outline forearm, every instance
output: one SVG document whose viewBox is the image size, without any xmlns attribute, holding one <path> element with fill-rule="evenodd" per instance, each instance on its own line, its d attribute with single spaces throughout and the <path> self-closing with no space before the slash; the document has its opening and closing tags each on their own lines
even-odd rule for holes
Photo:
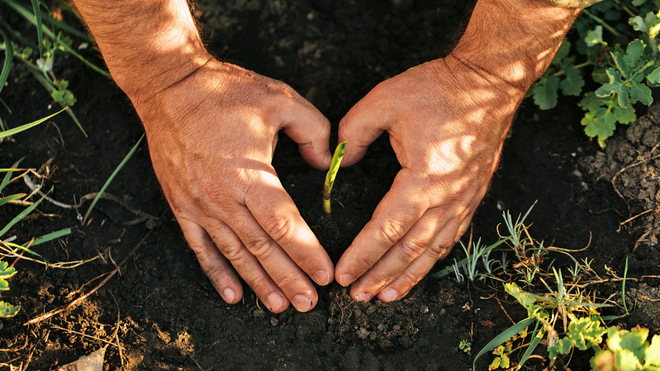
<svg viewBox="0 0 660 371">
<path fill-rule="evenodd" d="M 205 64 L 211 58 L 205 49 L 189 10 L 186 0 L 73 0 L 73 3 L 80 13 L 97 43 L 112 75 L 118 85 L 133 99 L 144 99 L 175 84 Z"/>
<path fill-rule="evenodd" d="M 478 0 L 466 30 L 451 55 L 470 67 L 480 72 L 505 81 L 515 90 L 526 91 L 533 82 L 547 69 L 564 37 L 579 13 L 579 9 L 557 7 L 544 0 Z"/>
</svg>

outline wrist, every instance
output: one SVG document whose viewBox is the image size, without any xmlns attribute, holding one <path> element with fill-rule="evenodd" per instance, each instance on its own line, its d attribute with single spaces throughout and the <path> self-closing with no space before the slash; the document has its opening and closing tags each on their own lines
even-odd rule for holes
<svg viewBox="0 0 660 371">
<path fill-rule="evenodd" d="M 110 72 L 118 85 L 132 100 L 148 98 L 186 78 L 197 70 L 211 59 L 202 42 L 186 0 L 73 0 L 74 4 L 83 18 L 98 45 Z"/>
<path fill-rule="evenodd" d="M 478 0 L 466 30 L 451 54 L 454 57 L 471 68 L 507 82 L 525 92 L 531 85 L 545 70 L 551 62 L 566 33 L 579 13 L 578 9 L 559 8 L 544 0 Z"/>
</svg>

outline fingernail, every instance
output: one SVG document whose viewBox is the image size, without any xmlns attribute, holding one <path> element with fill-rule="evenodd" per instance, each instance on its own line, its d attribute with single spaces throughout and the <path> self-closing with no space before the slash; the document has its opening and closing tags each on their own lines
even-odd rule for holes
<svg viewBox="0 0 660 371">
<path fill-rule="evenodd" d="M 272 293 L 268 295 L 267 300 L 271 311 L 275 311 L 279 310 L 282 306 L 284 301 L 281 295 L 280 295 L 276 293 Z"/>
<path fill-rule="evenodd" d="M 367 293 L 362 293 L 356 296 L 356 301 L 369 301 L 371 300 L 373 296 Z"/>
<path fill-rule="evenodd" d="M 230 288 L 225 288 L 222 295 L 223 299 L 228 303 L 232 303 L 234 300 L 236 296 L 235 292 Z"/>
<path fill-rule="evenodd" d="M 312 302 L 310 298 L 304 295 L 296 295 L 293 299 L 292 303 L 297 310 L 301 312 L 306 312 L 310 310 L 312 306 Z"/>
<path fill-rule="evenodd" d="M 355 278 L 353 275 L 349 274 L 344 274 L 340 276 L 339 280 L 339 284 L 343 286 L 347 286 L 355 280 Z"/>
<path fill-rule="evenodd" d="M 313 277 L 314 281 L 319 285 L 323 286 L 328 284 L 330 281 L 330 277 L 328 273 L 328 272 L 322 270 L 317 272 L 313 275 Z"/>
<path fill-rule="evenodd" d="M 381 301 L 385 302 L 389 302 L 397 300 L 399 296 L 399 293 L 395 289 L 389 288 L 385 290 L 384 290 L 380 296 Z"/>
</svg>

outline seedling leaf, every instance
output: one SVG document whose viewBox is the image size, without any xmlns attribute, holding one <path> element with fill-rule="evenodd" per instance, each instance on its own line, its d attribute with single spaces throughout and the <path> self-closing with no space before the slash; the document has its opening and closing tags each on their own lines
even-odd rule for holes
<svg viewBox="0 0 660 371">
<path fill-rule="evenodd" d="M 9 278 L 16 274 L 16 270 L 12 267 L 8 267 L 8 263 L 4 261 L 0 261 L 0 278 L 5 279 Z"/>
<path fill-rule="evenodd" d="M 5 318 L 14 316 L 20 310 L 20 306 L 13 306 L 10 304 L 6 302 L 2 301 L 0 301 L 0 317 L 4 317 Z"/>
<path fill-rule="evenodd" d="M 581 121 L 581 125 L 585 126 L 585 133 L 591 137 L 597 137 L 599 145 L 603 148 L 605 147 L 604 140 L 610 137 L 613 133 L 615 129 L 616 120 L 613 113 L 605 107 L 600 107 L 595 110 L 587 112 Z"/>
<path fill-rule="evenodd" d="M 333 155 L 329 169 L 326 175 L 324 186 L 323 195 L 323 208 L 326 214 L 330 214 L 331 210 L 331 205 L 330 198 L 335 179 L 345 152 L 346 141 L 338 144 Z"/>
<path fill-rule="evenodd" d="M 625 108 L 615 105 L 613 109 L 613 112 L 615 120 L 623 124 L 628 124 L 633 122 L 637 119 L 635 110 L 632 106 Z"/>
<path fill-rule="evenodd" d="M 658 67 L 650 73 L 647 77 L 647 79 L 650 83 L 655 84 L 659 84 L 660 82 L 660 67 Z"/>
<path fill-rule="evenodd" d="M 559 79 L 555 76 L 549 76 L 545 81 L 541 81 L 533 90 L 533 98 L 535 103 L 539 108 L 543 110 L 547 110 L 553 108 L 557 105 L 557 90 L 559 86 Z"/>
<path fill-rule="evenodd" d="M 561 84 L 560 84 L 563 94 L 567 96 L 579 96 L 585 83 L 579 69 L 576 68 L 572 65 L 567 65 L 564 70 L 565 75 L 565 79 L 561 81 Z"/>
<path fill-rule="evenodd" d="M 651 342 L 650 346 L 646 349 L 645 356 L 645 366 L 655 366 L 660 367 L 660 335 L 654 335 Z"/>
<path fill-rule="evenodd" d="M 632 86 L 630 89 L 630 96 L 631 100 L 640 102 L 648 106 L 650 106 L 653 101 L 651 89 L 644 84 L 639 83 L 635 82 L 632 82 Z"/>
<path fill-rule="evenodd" d="M 629 100 L 629 90 L 625 83 L 621 80 L 621 76 L 619 72 L 613 68 L 609 68 L 605 71 L 609 79 L 609 83 L 605 84 L 599 88 L 595 92 L 598 97 L 605 98 L 615 93 L 618 98 L 618 102 L 621 107 L 628 107 L 630 103 Z"/>
<path fill-rule="evenodd" d="M 603 27 L 599 25 L 600 26 L 597 26 L 592 30 L 588 32 L 584 39 L 584 40 L 588 47 L 592 47 L 598 45 L 607 45 L 607 43 L 603 41 L 602 35 Z"/>
</svg>

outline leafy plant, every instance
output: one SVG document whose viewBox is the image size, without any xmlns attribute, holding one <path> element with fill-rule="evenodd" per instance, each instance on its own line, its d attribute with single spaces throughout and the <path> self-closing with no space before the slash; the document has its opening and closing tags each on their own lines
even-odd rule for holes
<svg viewBox="0 0 660 371">
<path fill-rule="evenodd" d="M 346 141 L 338 144 L 334 152 L 329 169 L 326 175 L 324 184 L 323 195 L 323 209 L 327 214 L 331 214 L 331 203 L 330 198 L 335 179 L 345 152 Z"/>
<path fill-rule="evenodd" d="M 8 263 L 0 260 L 0 290 L 3 291 L 9 290 L 9 285 L 6 280 L 14 275 L 17 271 L 12 267 L 8 267 Z M 4 301 L 0 301 L 0 317 L 11 317 L 15 315 L 20 310 L 20 306 L 14 306 Z"/>
<path fill-rule="evenodd" d="M 657 37 L 660 32 L 660 0 L 605 0 L 583 11 L 583 15 L 574 25 L 578 37 L 572 42 L 566 39 L 559 49 L 551 65 L 529 92 L 540 109 L 550 109 L 556 106 L 559 93 L 567 97 L 583 97 L 578 104 L 586 113 L 581 121 L 588 136 L 597 138 L 599 145 L 605 148 L 605 140 L 613 134 L 617 124 L 629 124 L 637 119 L 636 103 L 650 106 L 653 100 L 650 88 L 660 86 L 660 66 Z M 585 81 L 585 76 L 589 77 L 589 82 Z"/>
<path fill-rule="evenodd" d="M 646 328 L 635 327 L 631 331 L 618 329 L 617 327 L 610 327 L 607 331 L 607 337 L 605 349 L 598 351 L 596 355 L 591 359 L 591 364 L 592 368 L 599 371 L 630 370 L 656 370 L 660 369 L 660 335 L 654 335 L 650 344 L 647 340 L 650 331 Z"/>
<path fill-rule="evenodd" d="M 91 39 L 84 33 L 52 16 L 48 8 L 39 0 L 22 1 L 16 0 L 0 0 L 0 4 L 4 5 L 33 25 L 36 31 L 36 43 L 28 39 L 15 29 L 0 15 L 0 35 L 1 39 L 0 50 L 4 50 L 4 61 L 0 75 L 0 92 L 8 79 L 14 60 L 18 61 L 50 95 L 54 102 L 64 108 L 71 107 L 77 102 L 67 80 L 57 78 L 54 71 L 55 61 L 60 57 L 73 56 L 98 73 L 109 78 L 109 73 L 100 68 L 81 55 L 77 50 L 83 49 L 92 43 Z M 73 111 L 69 108 L 66 112 L 86 136 L 84 129 Z M 8 130 L 4 123 L 0 118 L 0 130 Z M 78 46 L 74 47 L 74 36 L 78 41 Z M 61 8 L 71 10 L 66 5 Z M 9 110 L 6 104 L 0 99 L 3 104 Z"/>
<path fill-rule="evenodd" d="M 468 341 L 470 340 L 464 339 L 460 341 L 459 345 L 459 349 L 463 351 L 464 353 L 469 354 L 471 353 L 471 342 Z"/>
</svg>

